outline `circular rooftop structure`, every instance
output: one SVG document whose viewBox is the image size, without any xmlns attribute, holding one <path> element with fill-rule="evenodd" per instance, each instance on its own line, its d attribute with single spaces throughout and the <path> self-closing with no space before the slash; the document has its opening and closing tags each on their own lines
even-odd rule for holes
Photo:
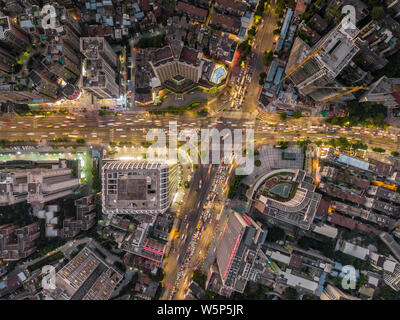
<svg viewBox="0 0 400 320">
<path fill-rule="evenodd" d="M 68 83 L 62 90 L 62 93 L 65 98 L 72 101 L 77 100 L 80 98 L 81 94 L 81 89 L 78 87 L 72 84 Z"/>
</svg>

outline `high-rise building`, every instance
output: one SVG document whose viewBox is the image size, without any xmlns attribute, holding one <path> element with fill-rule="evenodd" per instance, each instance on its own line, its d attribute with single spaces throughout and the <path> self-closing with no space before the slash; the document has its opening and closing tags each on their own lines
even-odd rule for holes
<svg viewBox="0 0 400 320">
<path fill-rule="evenodd" d="M 52 75 L 45 71 L 44 65 L 42 63 L 38 63 L 44 68 L 40 70 L 39 67 L 34 68 L 29 74 L 29 78 L 32 82 L 33 85 L 31 89 L 34 94 L 35 92 L 38 96 L 42 96 L 46 101 L 53 102 L 57 100 L 59 93 L 59 87 L 56 81 Z"/>
<path fill-rule="evenodd" d="M 0 43 L 6 46 L 9 51 L 16 52 L 21 52 L 29 46 L 29 37 L 27 33 L 8 16 L 0 17 Z"/>
<path fill-rule="evenodd" d="M 326 88 L 314 88 L 321 86 L 337 86 L 341 85 L 335 79 L 340 73 L 350 62 L 360 49 L 355 43 L 359 30 L 349 22 L 351 28 L 345 30 L 341 23 L 322 38 L 311 48 L 299 38 L 296 38 L 286 68 L 286 75 L 308 58 L 308 60 L 295 71 L 289 78 L 293 83 L 300 93 L 311 96 L 316 101 L 322 101 L 338 94 L 338 90 Z M 350 97 L 344 96 L 344 98 L 349 98 Z"/>
<path fill-rule="evenodd" d="M 200 79 L 202 74 L 202 69 L 204 62 L 202 59 L 202 53 L 196 50 L 184 46 L 182 41 L 177 40 L 173 40 L 169 45 L 152 52 L 149 61 L 157 77 L 162 84 L 169 80 L 175 80 L 175 82 L 179 82 L 187 78 L 196 84 Z"/>
<path fill-rule="evenodd" d="M 400 15 L 400 1 L 398 0 L 389 0 L 387 1 L 386 1 L 388 10 L 389 9 L 391 9 L 395 12 L 395 16 L 393 17 L 398 18 Z"/>
<path fill-rule="evenodd" d="M 241 215 L 235 211 L 231 211 L 227 222 L 223 230 L 220 242 L 217 248 L 216 259 L 223 286 L 228 290 L 234 291 L 243 292 L 250 277 L 253 265 L 263 240 L 264 231 L 261 228 L 255 221 L 245 214 Z"/>
<path fill-rule="evenodd" d="M 108 99 L 117 98 L 119 95 L 119 87 L 116 81 L 116 74 L 114 70 L 107 64 L 105 60 L 101 59 L 85 59 L 84 64 L 84 69 L 82 81 L 82 88 L 87 91 L 93 94 L 100 99 Z"/>
<path fill-rule="evenodd" d="M 0 73 L 4 73 L 8 74 L 12 72 L 13 70 L 13 65 L 16 64 L 15 56 L 14 56 L 8 51 L 2 48 L 0 48 Z"/>
<path fill-rule="evenodd" d="M 1 225 L 0 228 L 0 259 L 7 261 L 16 261 L 20 259 L 25 258 L 34 252 L 36 249 L 34 242 L 36 239 L 40 237 L 40 223 L 34 223 L 29 225 L 19 228 L 11 224 Z"/>
<path fill-rule="evenodd" d="M 103 186 L 102 201 L 103 213 L 108 214 L 146 214 L 155 217 L 160 213 L 164 213 L 170 206 L 177 191 L 180 177 L 178 164 L 170 164 L 166 162 L 150 161 L 146 160 L 134 161 L 111 160 L 104 164 L 102 170 L 102 182 Z"/>
<path fill-rule="evenodd" d="M 41 204 L 72 194 L 79 185 L 79 179 L 72 177 L 72 169 L 32 169 L 24 170 L 18 169 L 16 170 L 0 170 L 0 206 L 9 205 L 20 202 L 26 201 L 32 204 Z"/>
<path fill-rule="evenodd" d="M 60 7 L 59 10 L 60 21 L 63 26 L 63 27 L 67 27 L 69 28 L 78 36 L 82 35 L 82 29 L 80 25 L 78 20 L 73 17 L 68 10 L 64 7 Z"/>
<path fill-rule="evenodd" d="M 391 272 L 385 271 L 384 274 L 384 282 L 392 288 L 397 291 L 399 291 L 400 289 L 400 264 L 396 262 L 394 270 Z"/>
<path fill-rule="evenodd" d="M 117 98 L 119 95 L 119 87 L 116 81 L 117 73 L 113 70 L 116 70 L 118 63 L 117 56 L 108 43 L 103 37 L 88 37 L 80 39 L 80 46 L 81 52 L 86 58 L 84 62 L 84 72 L 82 80 L 82 88 L 95 95 L 100 99 L 105 98 Z"/>
<path fill-rule="evenodd" d="M 104 37 L 80 37 L 80 50 L 83 55 L 88 59 L 102 59 L 106 61 L 108 65 L 112 68 L 116 68 L 118 64 L 118 58 L 116 54 L 108 43 Z"/>
<path fill-rule="evenodd" d="M 75 51 L 67 44 L 60 41 L 57 43 L 53 43 L 49 44 L 43 54 L 44 56 L 43 62 L 51 72 L 61 79 L 68 83 L 76 83 L 80 76 L 81 72 L 81 62 L 79 57 Z"/>
</svg>

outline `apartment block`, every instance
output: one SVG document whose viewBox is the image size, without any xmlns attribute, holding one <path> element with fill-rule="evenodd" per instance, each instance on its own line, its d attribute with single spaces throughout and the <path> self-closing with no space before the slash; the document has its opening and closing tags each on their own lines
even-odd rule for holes
<svg viewBox="0 0 400 320">
<path fill-rule="evenodd" d="M 32 204 L 41 204 L 72 194 L 79 185 L 79 179 L 72 177 L 72 169 L 55 169 L 53 170 L 45 169 L 18 170 L 0 170 L 0 205 L 3 206 L 25 201 Z"/>
<path fill-rule="evenodd" d="M 36 248 L 34 241 L 40 237 L 40 227 L 39 223 L 35 223 L 19 228 L 10 224 L 0 226 L 0 258 L 6 261 L 16 261 L 27 257 L 34 252 L 35 252 Z"/>
</svg>

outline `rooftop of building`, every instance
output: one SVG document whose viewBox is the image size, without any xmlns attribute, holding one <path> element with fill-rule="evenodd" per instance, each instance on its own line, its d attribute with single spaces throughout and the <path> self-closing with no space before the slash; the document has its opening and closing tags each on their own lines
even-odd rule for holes
<svg viewBox="0 0 400 320">
<path fill-rule="evenodd" d="M 122 274 L 111 268 L 96 255 L 88 247 L 84 247 L 70 262 L 57 272 L 57 289 L 51 294 L 58 299 L 64 299 L 93 300 L 98 299 L 105 300 L 109 298 L 113 290 L 122 279 Z"/>
<path fill-rule="evenodd" d="M 360 50 L 355 43 L 355 39 L 359 32 L 359 29 L 354 26 L 354 25 L 347 29 L 343 29 L 342 24 L 339 24 L 326 36 L 321 39 L 315 46 L 315 48 L 323 48 L 322 54 L 321 52 L 316 55 L 324 64 L 327 67 L 336 75 L 347 65 L 356 54 Z"/>
<path fill-rule="evenodd" d="M 105 40 L 103 37 L 88 37 L 84 38 L 80 38 L 81 44 L 80 43 L 81 49 L 81 51 L 87 58 L 92 59 L 98 59 L 99 57 L 99 52 L 103 50 L 104 50 L 104 46 Z"/>
<path fill-rule="evenodd" d="M 208 11 L 204 9 L 200 8 L 197 7 L 181 1 L 179 1 L 176 6 L 178 7 L 176 8 L 183 11 L 183 12 L 203 18 L 206 18 L 208 13 Z"/>
<path fill-rule="evenodd" d="M 270 178 L 261 177 L 260 181 L 265 179 L 266 181 L 257 187 L 257 192 L 258 198 L 255 203 L 261 203 L 256 206 L 257 210 L 264 214 L 286 222 L 288 223 L 297 225 L 303 228 L 309 229 L 317 211 L 321 196 L 319 193 L 314 192 L 315 186 L 313 183 L 312 178 L 307 176 L 305 171 L 301 170 L 296 170 L 294 175 L 287 177 L 284 172 L 280 174 L 285 180 L 279 180 L 279 173 L 274 175 L 275 170 L 268 174 L 273 176 Z M 274 188 L 282 186 L 285 188 L 285 185 L 292 185 L 286 196 L 282 194 L 277 197 L 273 197 L 270 193 Z M 264 185 L 270 190 L 267 195 L 260 193 Z M 273 180 L 275 180 L 271 186 L 269 182 Z"/>
<path fill-rule="evenodd" d="M 239 1 L 233 0 L 216 0 L 215 5 L 221 6 L 227 8 L 229 8 L 233 10 L 245 12 L 247 8 L 247 5 L 244 3 Z"/>
<path fill-rule="evenodd" d="M 239 28 L 241 24 L 240 19 L 226 15 L 220 14 L 216 12 L 213 12 L 211 16 L 210 24 L 218 24 L 223 25 L 229 28 Z"/>
</svg>

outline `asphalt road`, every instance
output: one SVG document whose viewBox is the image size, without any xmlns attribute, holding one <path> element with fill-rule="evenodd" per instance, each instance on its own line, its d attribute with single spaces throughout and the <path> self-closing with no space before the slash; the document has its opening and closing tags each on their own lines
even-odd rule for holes
<svg viewBox="0 0 400 320">
<path fill-rule="evenodd" d="M 189 185 L 189 189 L 183 203 L 180 213 L 181 222 L 178 233 L 179 233 L 180 239 L 174 239 L 172 243 L 169 255 L 164 261 L 164 269 L 165 273 L 164 284 L 165 290 L 161 298 L 162 299 L 168 299 L 176 279 L 181 265 L 184 261 L 188 246 L 192 237 L 199 219 L 206 199 L 209 193 L 210 188 L 218 166 L 212 165 L 210 170 L 210 165 L 200 165 L 193 175 Z M 182 241 L 182 236 L 186 234 L 184 241 Z M 185 219 L 185 214 L 188 217 Z M 201 182 L 201 189 L 200 186 L 200 180 Z"/>
<path fill-rule="evenodd" d="M 49 140 L 55 138 L 66 138 L 73 142 L 79 138 L 85 139 L 88 143 L 107 145 L 111 142 L 129 141 L 139 147 L 141 142 L 146 141 L 146 134 L 151 128 L 168 130 L 169 121 L 178 121 L 178 131 L 186 129 L 204 129 L 216 127 L 232 129 L 254 128 L 256 143 L 273 143 L 278 140 L 287 140 L 291 141 L 307 137 L 311 140 L 328 140 L 333 137 L 342 136 L 353 139 L 357 139 L 374 147 L 382 147 L 387 150 L 399 150 L 399 129 L 392 127 L 388 130 L 376 128 L 364 128 L 358 127 L 344 128 L 336 127 L 326 124 L 322 118 L 308 118 L 292 119 L 280 124 L 276 115 L 263 115 L 255 120 L 250 120 L 246 118 L 241 118 L 242 113 L 232 111 L 231 115 L 237 114 L 237 117 L 201 118 L 189 113 L 181 117 L 175 116 L 151 116 L 144 114 L 129 114 L 117 117 L 101 117 L 95 114 L 76 117 L 76 120 L 67 119 L 65 115 L 48 116 L 44 118 L 22 117 L 10 114 L 4 115 L 0 124 L 0 139 L 19 140 Z"/>
<path fill-rule="evenodd" d="M 263 72 L 266 69 L 263 62 L 263 58 L 265 51 L 272 50 L 275 36 L 272 31 L 277 27 L 276 25 L 278 18 L 274 13 L 272 8 L 267 9 L 263 16 L 263 20 L 258 27 L 257 32 L 255 37 L 252 51 L 255 55 L 255 60 L 252 64 L 253 74 L 250 85 L 249 85 L 242 109 L 244 111 L 249 112 L 253 112 L 256 110 L 258 103 L 258 95 L 260 90 L 259 79 L 259 73 Z"/>
</svg>

